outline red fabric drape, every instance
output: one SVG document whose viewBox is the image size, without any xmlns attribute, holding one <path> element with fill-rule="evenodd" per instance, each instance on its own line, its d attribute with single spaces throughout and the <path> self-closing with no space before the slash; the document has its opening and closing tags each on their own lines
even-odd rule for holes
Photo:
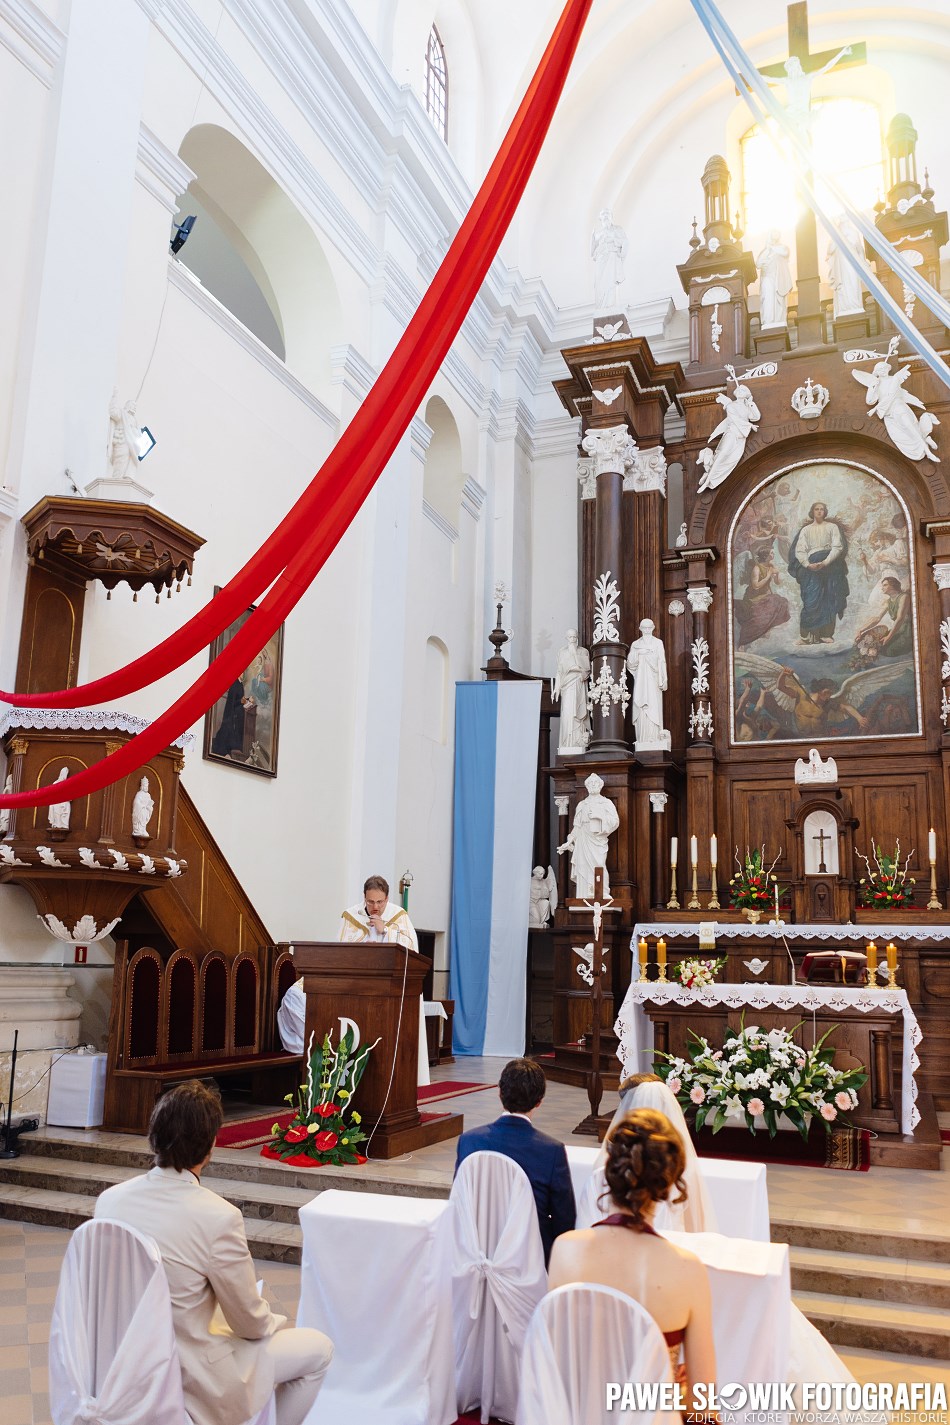
<svg viewBox="0 0 950 1425">
<path fill-rule="evenodd" d="M 391 456 L 444 359 L 486 275 L 519 202 L 552 119 L 593 0 L 569 0 L 497 156 L 425 297 L 361 408 L 302 497 L 265 546 L 218 596 L 179 632 L 123 670 L 84 687 L 9 701 L 75 706 L 81 701 L 101 701 L 155 681 L 204 646 L 247 607 L 249 587 L 259 591 L 279 576 L 267 596 L 205 673 L 157 720 L 113 754 L 80 773 L 52 786 L 0 797 L 0 806 L 43 806 L 89 794 L 139 769 L 206 712 L 257 654 L 306 591 L 351 522 Z"/>
</svg>

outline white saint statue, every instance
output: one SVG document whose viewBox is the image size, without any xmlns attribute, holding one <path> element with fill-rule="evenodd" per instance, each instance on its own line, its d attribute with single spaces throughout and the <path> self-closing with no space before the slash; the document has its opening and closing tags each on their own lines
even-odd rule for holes
<svg viewBox="0 0 950 1425">
<path fill-rule="evenodd" d="M 53 830 L 68 831 L 70 823 L 71 805 L 70 800 L 50 805 L 48 811 L 48 827 Z M 57 783 L 64 781 L 69 775 L 68 767 L 63 766 L 56 780 Z"/>
<path fill-rule="evenodd" d="M 829 264 L 829 278 L 833 291 L 833 313 L 835 318 L 851 314 L 863 314 L 863 284 L 860 277 L 842 253 L 841 246 L 845 245 L 860 258 L 864 259 L 864 241 L 854 224 L 845 214 L 839 219 L 838 228 L 841 243 L 829 242 L 827 253 Z"/>
<path fill-rule="evenodd" d="M 533 869 L 530 889 L 529 928 L 546 928 L 558 903 L 556 878 L 552 866 L 546 872 L 542 865 Z"/>
<path fill-rule="evenodd" d="M 559 854 L 571 850 L 571 874 L 577 898 L 589 899 L 594 894 L 594 872 L 599 867 L 603 868 L 603 887 L 605 895 L 609 894 L 609 879 L 606 867 L 609 837 L 619 826 L 619 817 L 615 804 L 602 795 L 603 781 L 595 772 L 584 781 L 588 795 L 578 803 L 571 832 L 563 845 L 557 848 Z"/>
<path fill-rule="evenodd" d="M 785 90 L 785 101 L 784 106 L 789 122 L 804 142 L 810 144 L 812 118 L 811 95 L 813 80 L 831 70 L 844 58 L 853 52 L 850 45 L 842 48 L 829 62 L 819 69 L 811 72 L 805 71 L 798 56 L 790 56 L 784 63 L 784 77 L 779 79 L 766 76 L 766 82 L 773 86 L 782 85 Z"/>
<path fill-rule="evenodd" d="M 6 836 L 9 830 L 12 808 L 6 807 L 0 810 L 0 836 Z M 4 786 L 4 794 L 7 795 L 13 792 L 13 780 L 12 773 L 9 773 L 6 778 Z"/>
<path fill-rule="evenodd" d="M 936 442 L 930 432 L 940 424 L 935 415 L 927 411 L 920 399 L 904 389 L 904 385 L 910 374 L 910 368 L 905 366 L 895 373 L 891 371 L 889 358 L 876 363 L 871 374 L 859 371 L 851 372 L 855 379 L 866 388 L 866 403 L 871 409 L 871 414 L 881 418 L 892 442 L 909 460 L 916 461 L 927 459 L 939 464 Z M 915 408 L 921 411 L 919 418 L 915 413 Z"/>
<path fill-rule="evenodd" d="M 558 653 L 556 672 L 551 685 L 552 700 L 561 702 L 560 725 L 558 751 L 564 753 L 584 753 L 590 739 L 590 730 L 587 691 L 587 682 L 590 671 L 590 657 L 587 649 L 579 645 L 577 630 L 571 629 L 566 633 L 567 643 Z"/>
<path fill-rule="evenodd" d="M 716 399 L 725 412 L 723 418 L 707 438 L 710 443 L 718 437 L 719 443 L 714 453 L 710 446 L 700 452 L 697 461 L 704 471 L 698 487 L 699 492 L 717 487 L 731 474 L 743 457 L 749 435 L 758 428 L 756 423 L 762 418 L 748 385 L 738 384 L 733 399 L 722 392 Z"/>
<path fill-rule="evenodd" d="M 787 327 L 787 297 L 793 286 L 789 261 L 789 249 L 781 240 L 781 234 L 774 228 L 769 233 L 766 245 L 756 258 L 760 282 L 760 320 L 761 330 Z"/>
<path fill-rule="evenodd" d="M 666 657 L 663 643 L 654 633 L 655 625 L 651 619 L 642 619 L 639 625 L 641 636 L 631 644 L 627 659 L 627 668 L 633 676 L 631 712 L 635 730 L 635 745 L 637 750 L 650 749 L 669 749 L 671 744 L 670 733 L 663 727 L 663 695 L 668 685 Z"/>
<path fill-rule="evenodd" d="M 114 390 L 109 410 L 110 424 L 109 459 L 111 479 L 136 479 L 139 464 L 136 444 L 140 431 L 137 421 L 135 403 L 129 400 L 123 407 L 119 405 L 118 390 Z"/>
<path fill-rule="evenodd" d="M 132 834 L 134 838 L 148 838 L 148 823 L 154 811 L 154 801 L 150 793 L 149 782 L 147 776 L 143 776 L 140 782 L 139 790 L 135 795 L 132 805 Z"/>
<path fill-rule="evenodd" d="M 625 280 L 624 261 L 627 250 L 627 237 L 623 229 L 612 221 L 611 209 L 605 208 L 599 214 L 598 223 L 591 236 L 590 252 L 595 266 L 595 311 L 599 314 L 611 314 L 616 307 L 618 290 Z"/>
</svg>

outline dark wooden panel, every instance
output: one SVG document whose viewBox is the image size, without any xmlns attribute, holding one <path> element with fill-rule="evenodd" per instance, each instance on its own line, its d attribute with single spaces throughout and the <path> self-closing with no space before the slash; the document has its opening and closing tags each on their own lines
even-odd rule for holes
<svg viewBox="0 0 950 1425">
<path fill-rule="evenodd" d="M 69 577 L 46 562 L 31 564 L 27 576 L 16 678 L 16 692 L 43 692 L 74 686 L 82 628 L 85 590 L 85 583 Z"/>
</svg>

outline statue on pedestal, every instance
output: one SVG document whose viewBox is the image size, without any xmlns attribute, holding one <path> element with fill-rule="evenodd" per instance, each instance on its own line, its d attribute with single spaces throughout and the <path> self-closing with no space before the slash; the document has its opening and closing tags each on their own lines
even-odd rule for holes
<svg viewBox="0 0 950 1425">
<path fill-rule="evenodd" d="M 117 389 L 113 393 L 109 409 L 110 423 L 109 457 L 110 475 L 112 479 L 136 479 L 139 463 L 136 445 L 140 432 L 137 421 L 135 403 L 130 400 L 120 407 Z"/>
<path fill-rule="evenodd" d="M 561 708 L 558 753 L 579 754 L 586 750 L 591 735 L 588 709 L 587 682 L 590 671 L 589 651 L 579 644 L 577 630 L 569 629 L 566 634 L 567 642 L 558 652 L 556 672 L 551 684 L 552 700 L 561 702 Z"/>
<path fill-rule="evenodd" d="M 65 833 L 70 829 L 71 801 L 51 804 L 48 809 L 48 829 Z M 57 783 L 64 781 L 69 775 L 68 767 L 63 766 L 56 780 Z"/>
<path fill-rule="evenodd" d="M 767 243 L 756 259 L 760 277 L 760 329 L 781 328 L 787 327 L 787 297 L 793 285 L 789 263 L 789 249 L 782 241 L 778 230 L 773 229 L 769 233 Z"/>
<path fill-rule="evenodd" d="M 595 313 L 609 315 L 616 307 L 618 290 L 625 280 L 624 261 L 627 250 L 627 237 L 623 229 L 612 221 L 611 209 L 605 208 L 600 211 L 597 226 L 591 236 L 590 252 L 595 266 Z"/>
<path fill-rule="evenodd" d="M 556 878 L 552 866 L 545 872 L 543 866 L 536 866 L 532 873 L 530 892 L 529 917 L 529 928 L 546 928 L 558 903 Z"/>
<path fill-rule="evenodd" d="M 148 824 L 154 810 L 154 801 L 151 795 L 147 776 L 143 776 L 140 782 L 140 787 L 133 800 L 132 807 L 132 834 L 137 843 L 149 839 Z"/>
<path fill-rule="evenodd" d="M 672 744 L 670 734 L 663 726 L 663 695 L 668 685 L 667 665 L 663 643 L 654 633 L 655 625 L 651 619 L 643 619 L 640 623 L 641 636 L 631 644 L 627 659 L 627 668 L 633 676 L 633 689 L 631 710 L 635 731 L 635 746 L 637 750 L 668 750 Z"/>
<path fill-rule="evenodd" d="M 619 815 L 613 802 L 601 795 L 604 782 L 595 772 L 584 781 L 588 795 L 577 804 L 572 830 L 563 844 L 557 848 L 558 854 L 571 851 L 571 878 L 575 886 L 575 896 L 588 900 L 594 894 L 594 872 L 599 867 L 603 868 L 604 895 L 609 895 L 609 879 L 606 867 L 609 837 L 619 826 Z"/>
<path fill-rule="evenodd" d="M 829 278 L 833 291 L 833 314 L 836 319 L 846 315 L 863 314 L 863 286 L 860 276 L 842 254 L 841 245 L 845 245 L 863 260 L 864 254 L 864 241 L 857 229 L 846 215 L 837 222 L 841 244 L 830 241 L 826 252 L 829 260 Z"/>
</svg>

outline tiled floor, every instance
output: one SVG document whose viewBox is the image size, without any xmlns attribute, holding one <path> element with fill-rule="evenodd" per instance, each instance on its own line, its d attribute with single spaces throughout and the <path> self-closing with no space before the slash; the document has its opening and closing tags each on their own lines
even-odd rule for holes
<svg viewBox="0 0 950 1425">
<path fill-rule="evenodd" d="M 47 1362 L 49 1323 L 62 1259 L 70 1234 L 66 1230 L 0 1220 L 0 1425 L 49 1425 Z M 950 1173 L 904 1172 L 874 1167 L 867 1175 L 778 1166 L 767 1170 L 772 1219 L 867 1227 L 890 1235 L 911 1232 L 950 1237 Z M 871 1352 L 855 1351 L 840 1353 L 858 1380 L 941 1380 L 950 1388 L 950 1369 L 895 1356 L 883 1358 Z M 454 1140 L 390 1162 L 374 1162 L 373 1171 L 381 1176 L 396 1175 L 417 1182 L 450 1181 L 455 1153 Z M 571 1131 L 586 1111 L 586 1097 L 580 1090 L 553 1084 L 535 1118 L 538 1127 L 564 1140 L 590 1144 L 591 1140 L 575 1137 Z M 257 1264 L 270 1303 L 293 1320 L 296 1316 L 299 1268 L 269 1261 Z M 464 1113 L 466 1128 L 493 1120 L 500 1110 L 496 1094 L 489 1090 L 439 1104 L 437 1108 Z M 433 1073 L 436 1078 L 494 1082 L 502 1064 L 500 1060 L 462 1060 Z M 77 1134 L 86 1142 L 116 1143 L 116 1135 Z M 240 1160 L 243 1154 L 227 1149 L 220 1157 Z M 130 1146 L 145 1147 L 142 1139 L 128 1139 Z"/>
</svg>

